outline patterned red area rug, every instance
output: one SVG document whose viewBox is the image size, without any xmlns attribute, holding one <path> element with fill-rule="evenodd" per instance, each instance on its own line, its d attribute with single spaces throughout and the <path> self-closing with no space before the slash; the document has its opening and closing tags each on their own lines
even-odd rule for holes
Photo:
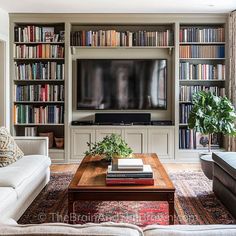
<svg viewBox="0 0 236 236">
<path fill-rule="evenodd" d="M 187 171 L 185 172 L 178 172 L 170 173 L 170 176 L 176 188 L 175 205 L 175 224 L 235 224 L 236 220 L 232 216 L 216 197 L 212 191 L 212 182 L 207 179 L 201 171 Z M 77 223 L 84 223 L 91 222 L 95 223 L 108 221 L 132 223 L 142 227 L 152 224 L 168 224 L 168 205 L 164 202 L 144 202 L 124 201 L 116 202 L 112 201 L 108 202 L 86 202 L 75 204 L 76 213 L 75 218 Z M 53 173 L 49 183 L 38 196 L 20 219 L 18 223 L 23 224 L 54 222 L 68 222 L 67 207 L 67 187 L 72 177 L 72 173 L 63 174 Z"/>
</svg>

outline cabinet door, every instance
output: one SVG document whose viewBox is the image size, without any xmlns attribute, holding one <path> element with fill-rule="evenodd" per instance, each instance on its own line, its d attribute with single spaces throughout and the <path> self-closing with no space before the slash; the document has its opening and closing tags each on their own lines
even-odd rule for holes
<svg viewBox="0 0 236 236">
<path fill-rule="evenodd" d="M 122 135 L 122 129 L 118 128 L 116 129 L 112 129 L 103 128 L 99 129 L 96 129 L 96 142 L 98 142 L 102 140 L 105 136 L 110 135 L 113 133 L 115 134 Z"/>
<path fill-rule="evenodd" d="M 148 130 L 148 152 L 151 153 L 156 153 L 159 158 L 162 159 L 173 159 L 174 157 L 174 129 L 170 128 L 153 128 Z"/>
<path fill-rule="evenodd" d="M 88 148 L 87 143 L 95 142 L 95 130 L 91 129 L 85 129 L 75 128 L 77 129 L 72 129 L 71 145 L 72 155 L 71 153 L 71 158 L 73 161 L 77 160 L 81 161 L 81 160 L 84 156 L 84 152 L 89 149 Z"/>
<path fill-rule="evenodd" d="M 128 145 L 132 148 L 134 153 L 146 153 L 147 151 L 147 131 L 146 129 L 142 129 L 138 128 L 137 129 L 131 128 L 125 128 L 124 133 L 124 138 Z"/>
</svg>

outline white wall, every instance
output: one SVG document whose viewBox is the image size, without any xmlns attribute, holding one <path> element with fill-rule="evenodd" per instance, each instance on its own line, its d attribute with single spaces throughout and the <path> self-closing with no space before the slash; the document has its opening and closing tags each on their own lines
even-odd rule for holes
<svg viewBox="0 0 236 236">
<path fill-rule="evenodd" d="M 0 126 L 4 125 L 5 126 L 9 128 L 10 126 L 10 104 L 9 93 L 10 89 L 9 68 L 9 17 L 7 12 L 1 9 L 0 10 L 0 62 Z"/>
</svg>

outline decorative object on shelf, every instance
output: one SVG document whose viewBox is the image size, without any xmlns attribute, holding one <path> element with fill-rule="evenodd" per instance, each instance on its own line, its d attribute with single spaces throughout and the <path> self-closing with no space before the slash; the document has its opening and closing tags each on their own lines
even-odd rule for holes
<svg viewBox="0 0 236 236">
<path fill-rule="evenodd" d="M 117 157 L 122 158 L 131 157 L 133 152 L 133 151 L 128 145 L 121 137 L 120 135 L 114 134 L 110 134 L 112 135 L 107 135 L 103 140 L 97 143 L 87 143 L 89 149 L 90 150 L 85 152 L 86 155 L 95 155 L 93 156 L 99 155 L 103 156 L 105 160 L 111 161 L 113 157 L 114 158 Z"/>
<path fill-rule="evenodd" d="M 46 132 L 44 133 L 39 133 L 39 136 L 44 137 L 48 137 L 49 143 L 48 141 L 49 147 L 50 148 L 52 148 L 54 143 L 54 133 L 52 132 Z"/>
<path fill-rule="evenodd" d="M 64 146 L 64 138 L 62 137 L 55 137 L 55 141 L 56 147 L 62 149 Z"/>
<path fill-rule="evenodd" d="M 236 135 L 236 129 L 235 124 L 236 116 L 235 109 L 229 99 L 225 97 L 218 97 L 211 92 L 201 91 L 194 94 L 193 99 L 193 107 L 190 113 L 189 119 L 188 120 L 188 124 L 190 128 L 195 130 L 203 134 L 208 134 L 208 151 L 211 152 L 211 134 L 216 133 L 221 133 L 225 135 Z"/>
</svg>

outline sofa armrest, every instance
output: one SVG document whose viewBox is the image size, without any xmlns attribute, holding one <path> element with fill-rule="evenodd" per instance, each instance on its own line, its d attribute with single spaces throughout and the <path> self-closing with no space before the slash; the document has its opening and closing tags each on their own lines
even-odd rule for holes
<svg viewBox="0 0 236 236">
<path fill-rule="evenodd" d="M 14 139 L 19 147 L 24 153 L 26 155 L 43 155 L 48 156 L 48 138 L 46 137 L 24 137 L 16 136 L 18 137 L 14 137 Z"/>
</svg>

